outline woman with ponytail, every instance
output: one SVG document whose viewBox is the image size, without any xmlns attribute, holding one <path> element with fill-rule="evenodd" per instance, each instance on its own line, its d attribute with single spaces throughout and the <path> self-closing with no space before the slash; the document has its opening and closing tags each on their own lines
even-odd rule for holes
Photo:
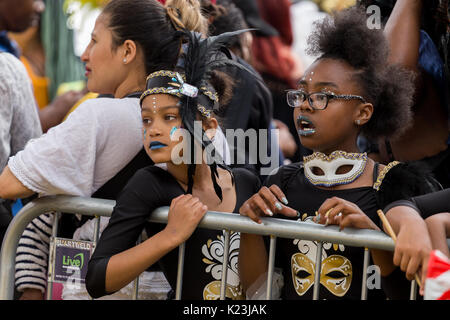
<svg viewBox="0 0 450 320">
<path fill-rule="evenodd" d="M 201 35 L 183 31 L 188 39 L 188 46 L 183 54 L 183 68 L 159 70 L 148 75 L 146 89 L 141 97 L 144 148 L 156 165 L 141 169 L 132 178 L 119 197 L 108 226 L 104 230 L 94 253 L 89 262 L 86 280 L 88 292 L 95 298 L 118 291 L 148 268 L 158 262 L 174 290 L 177 282 L 178 246 L 185 242 L 186 248 L 181 299 L 214 300 L 220 297 L 221 270 L 224 253 L 223 231 L 196 228 L 207 210 L 214 211 L 236 213 L 245 200 L 258 190 L 259 184 L 258 178 L 245 169 L 231 169 L 224 163 L 221 152 L 215 148 L 214 143 L 220 118 L 225 111 L 221 106 L 230 100 L 232 81 L 227 75 L 214 70 L 212 66 L 220 61 L 210 59 L 229 39 L 231 35 L 221 35 L 213 39 L 201 39 Z M 228 270 L 226 298 L 239 300 L 244 298 L 237 271 L 237 256 L 239 244 L 239 233 L 235 232 L 230 235 L 231 251 L 227 263 Z M 155 209 L 169 205 L 168 224 L 147 222 L 150 215 Z M 144 227 L 149 238 L 136 246 L 136 241 Z M 226 58 L 219 63 L 228 63 Z"/>
<path fill-rule="evenodd" d="M 115 97 L 92 99 L 83 103 L 61 124 L 49 130 L 47 134 L 30 142 L 24 150 L 11 157 L 0 178 L 0 197 L 11 199 L 37 194 L 43 196 L 60 194 L 111 199 L 115 199 L 130 177 L 140 168 L 152 164 L 142 145 L 142 125 L 139 98 L 145 88 L 147 75 L 161 69 L 170 69 L 176 66 L 181 48 L 181 36 L 165 8 L 155 0 L 110 0 L 96 21 L 91 40 L 81 58 L 86 66 L 87 87 L 90 91 Z M 54 219 L 52 214 L 45 214 L 33 220 L 20 239 L 16 263 L 16 284 L 18 291 L 24 291 L 23 299 L 42 299 L 47 286 L 47 266 L 50 235 Z M 69 223 L 65 237 L 71 238 L 76 227 L 85 223 L 77 220 Z M 93 234 L 82 229 L 75 232 L 76 239 L 92 240 Z M 165 298 L 167 291 L 164 285 L 153 296 L 151 291 L 147 297 Z M 115 298 L 131 297 L 130 291 L 117 294 Z M 73 299 L 88 298 L 84 288 L 84 295 L 69 296 Z M 108 219 L 102 219 L 102 229 L 106 224 Z"/>
</svg>

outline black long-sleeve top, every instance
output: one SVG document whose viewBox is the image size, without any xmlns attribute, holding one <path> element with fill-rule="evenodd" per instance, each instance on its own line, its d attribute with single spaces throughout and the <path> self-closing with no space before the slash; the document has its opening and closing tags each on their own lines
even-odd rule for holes
<svg viewBox="0 0 450 320">
<path fill-rule="evenodd" d="M 134 246 L 144 227 L 149 238 L 164 229 L 165 224 L 147 222 L 152 211 L 159 207 L 169 206 L 173 198 L 186 193 L 171 174 L 164 170 L 155 166 L 149 166 L 138 171 L 131 179 L 119 196 L 108 225 L 103 232 L 95 250 L 89 262 L 86 280 L 86 286 L 90 295 L 95 298 L 112 293 L 105 290 L 106 268 L 111 257 Z M 220 231 L 197 228 L 186 242 L 185 260 L 182 293 L 182 299 L 208 300 L 217 299 L 220 295 L 220 282 L 222 269 L 223 247 L 223 233 Z M 228 264 L 227 281 L 228 286 L 226 296 L 232 299 L 242 299 L 244 296 L 238 275 L 237 264 L 240 237 L 240 233 L 232 233 L 230 237 L 230 251 Z M 249 171 L 241 168 L 232 170 L 234 177 L 236 192 L 236 203 L 234 212 L 238 212 L 241 205 L 261 188 L 259 179 Z M 159 260 L 159 264 L 172 288 L 176 287 L 178 256 L 178 249 L 174 249 Z"/>
<path fill-rule="evenodd" d="M 423 218 L 425 219 L 434 214 L 445 212 L 450 212 L 450 188 L 448 188 L 443 190 L 435 192 L 420 196 L 410 198 L 409 200 L 402 200 L 396 201 L 392 203 L 385 208 L 385 212 L 394 207 L 399 206 L 407 206 L 411 207 L 420 213 Z"/>
</svg>

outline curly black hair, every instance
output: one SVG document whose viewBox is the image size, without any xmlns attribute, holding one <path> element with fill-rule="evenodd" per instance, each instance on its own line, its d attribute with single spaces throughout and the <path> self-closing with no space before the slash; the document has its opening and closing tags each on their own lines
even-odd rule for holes
<svg viewBox="0 0 450 320">
<path fill-rule="evenodd" d="M 348 9 L 340 11 L 329 17 L 315 23 L 315 28 L 308 40 L 308 53 L 320 57 L 317 59 L 330 58 L 344 61 L 355 69 L 354 79 L 361 87 L 364 98 L 374 106 L 374 112 L 368 123 L 361 127 L 361 133 L 368 138 L 374 140 L 378 138 L 391 138 L 399 135 L 411 125 L 414 90 L 414 74 L 398 65 L 390 65 L 387 60 L 389 51 L 388 43 L 382 30 L 367 28 L 367 17 L 365 11 L 360 6 L 355 6 Z"/>
</svg>

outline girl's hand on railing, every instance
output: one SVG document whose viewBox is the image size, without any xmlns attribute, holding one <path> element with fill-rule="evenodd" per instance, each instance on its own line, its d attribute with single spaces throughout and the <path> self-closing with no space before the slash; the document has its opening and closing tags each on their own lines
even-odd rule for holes
<svg viewBox="0 0 450 320">
<path fill-rule="evenodd" d="M 239 213 L 244 216 L 247 216 L 254 221 L 260 224 L 261 222 L 260 217 L 272 216 L 275 214 L 281 214 L 288 217 L 299 217 L 299 212 L 287 206 L 288 202 L 287 199 L 281 190 L 277 185 L 273 185 L 268 188 L 264 186 L 241 206 Z"/>
<path fill-rule="evenodd" d="M 168 222 L 165 229 L 169 235 L 174 237 L 175 240 L 179 245 L 188 239 L 197 227 L 200 221 L 208 210 L 207 206 L 202 203 L 197 197 L 194 197 L 190 194 L 183 194 L 173 199 L 170 206 L 168 216 Z"/>
<path fill-rule="evenodd" d="M 418 274 L 421 284 L 420 294 L 423 295 L 425 282 L 428 266 L 428 262 L 432 248 L 432 244 L 428 232 L 426 224 L 421 217 L 417 216 L 416 219 L 408 220 L 401 224 L 397 236 L 393 260 L 394 265 L 399 266 L 401 270 L 405 272 L 407 280 L 414 280 L 416 272 Z"/>
<path fill-rule="evenodd" d="M 355 204 L 349 201 L 336 197 L 332 197 L 323 202 L 322 206 L 318 209 L 318 213 L 314 220 L 315 222 L 327 225 L 332 224 L 339 225 L 340 229 L 341 230 L 348 227 L 363 229 L 369 229 L 380 230 L 376 224 Z"/>
</svg>

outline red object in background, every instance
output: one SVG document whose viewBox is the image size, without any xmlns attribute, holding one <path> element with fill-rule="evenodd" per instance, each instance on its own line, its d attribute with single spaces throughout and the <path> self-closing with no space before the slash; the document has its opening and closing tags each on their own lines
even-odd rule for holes
<svg viewBox="0 0 450 320">
<path fill-rule="evenodd" d="M 279 36 L 267 37 L 255 37 L 252 44 L 253 60 L 254 67 L 261 73 L 267 73 L 285 82 L 288 86 L 292 88 L 296 87 L 300 68 L 302 68 L 301 63 L 293 54 L 291 47 L 293 40 L 293 35 L 290 16 L 290 0 L 257 0 L 258 5 L 261 18 L 263 19 L 279 32 Z"/>
<path fill-rule="evenodd" d="M 257 0 L 259 10 L 261 18 L 268 23 L 278 31 L 281 39 L 283 43 L 290 46 L 293 42 L 293 35 L 291 23 L 290 12 L 291 0 Z"/>
<path fill-rule="evenodd" d="M 430 257 L 428 265 L 428 269 L 425 286 L 425 293 L 424 298 L 427 300 L 450 300 L 450 261 L 444 254 L 437 250 L 433 250 L 430 255 Z"/>
</svg>

